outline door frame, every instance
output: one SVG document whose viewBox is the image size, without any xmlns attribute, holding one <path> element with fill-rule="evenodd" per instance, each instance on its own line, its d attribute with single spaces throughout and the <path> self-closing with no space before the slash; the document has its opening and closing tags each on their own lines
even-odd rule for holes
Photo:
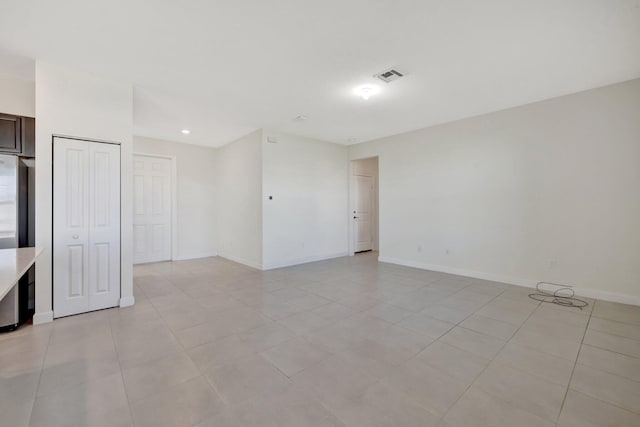
<svg viewBox="0 0 640 427">
<path fill-rule="evenodd" d="M 158 158 L 170 160 L 171 166 L 170 165 L 171 173 L 170 195 L 171 199 L 170 206 L 171 206 L 170 213 L 170 224 L 171 230 L 170 234 L 171 238 L 171 255 L 170 257 L 171 261 L 176 261 L 177 251 L 177 163 L 175 155 L 166 155 L 143 152 L 137 152 L 133 151 L 133 158 L 138 156 Z M 132 178 L 133 180 L 133 173 Z"/>
<path fill-rule="evenodd" d="M 374 206 L 375 218 L 372 227 L 374 229 L 375 237 L 373 241 L 373 251 L 380 251 L 379 216 L 380 207 L 379 198 L 380 163 L 380 157 L 376 155 L 367 157 L 349 159 L 348 178 L 348 207 L 347 211 L 348 225 L 348 255 L 353 256 L 356 254 L 355 249 L 355 234 L 353 216 L 353 210 L 355 205 L 355 201 L 354 164 L 355 161 L 373 159 L 377 159 L 377 168 L 376 175 L 373 180 L 374 182 Z"/>
</svg>

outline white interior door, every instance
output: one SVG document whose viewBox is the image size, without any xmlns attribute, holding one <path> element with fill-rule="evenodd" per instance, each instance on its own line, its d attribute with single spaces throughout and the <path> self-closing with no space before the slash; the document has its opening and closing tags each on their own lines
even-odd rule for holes
<svg viewBox="0 0 640 427">
<path fill-rule="evenodd" d="M 135 155 L 134 163 L 134 263 L 145 263 L 171 260 L 171 159 L 140 155 Z"/>
<path fill-rule="evenodd" d="M 353 216 L 354 222 L 354 233 L 355 241 L 354 252 L 373 250 L 373 176 L 354 175 L 354 189 L 355 187 Z"/>
<path fill-rule="evenodd" d="M 54 226 L 53 257 L 54 317 L 58 317 L 85 312 L 89 310 L 88 234 L 89 230 L 88 221 L 89 193 L 88 177 L 89 159 L 89 144 L 84 141 L 54 138 L 53 197 L 53 214 Z"/>
<path fill-rule="evenodd" d="M 90 160 L 89 173 L 89 261 L 89 311 L 96 310 L 119 305 L 120 293 L 120 211 L 120 145 L 91 142 L 89 153 Z"/>
<path fill-rule="evenodd" d="M 120 296 L 120 147 L 117 145 L 55 137 L 54 142 L 53 195 L 53 265 L 54 317 L 71 315 L 118 305 Z"/>
</svg>

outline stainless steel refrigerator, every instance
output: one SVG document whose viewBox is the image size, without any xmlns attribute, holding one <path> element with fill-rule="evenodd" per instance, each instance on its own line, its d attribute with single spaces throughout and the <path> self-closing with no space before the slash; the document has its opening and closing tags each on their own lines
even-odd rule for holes
<svg viewBox="0 0 640 427">
<path fill-rule="evenodd" d="M 34 232 L 35 194 L 34 190 L 35 176 L 34 159 L 22 158 L 17 156 L 0 154 L 0 249 L 34 246 L 35 242 Z M 14 329 L 33 312 L 34 294 L 33 284 L 35 275 L 32 268 L 0 302 L 0 331 Z"/>
</svg>

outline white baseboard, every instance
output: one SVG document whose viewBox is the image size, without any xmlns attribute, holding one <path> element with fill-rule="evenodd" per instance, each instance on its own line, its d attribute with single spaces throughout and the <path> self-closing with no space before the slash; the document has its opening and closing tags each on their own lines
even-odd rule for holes
<svg viewBox="0 0 640 427">
<path fill-rule="evenodd" d="M 605 291 L 590 289 L 579 288 L 575 288 L 576 295 L 591 298 L 607 301 L 625 304 L 640 306 L 640 297 L 631 295 L 615 293 Z"/>
<path fill-rule="evenodd" d="M 192 254 L 182 255 L 174 257 L 173 257 L 172 261 L 181 261 L 188 260 L 205 258 L 218 256 L 218 252 L 205 252 L 207 253 Z"/>
<path fill-rule="evenodd" d="M 237 257 L 225 254 L 218 254 L 217 256 L 234 262 L 239 263 L 244 265 L 258 270 L 262 270 L 262 265 L 251 261 L 246 260 L 242 258 Z"/>
<path fill-rule="evenodd" d="M 453 267 L 430 264 L 384 256 L 379 256 L 377 261 L 410 267 L 452 274 L 480 279 L 493 281 L 531 288 L 535 288 L 536 284 L 541 281 L 539 280 L 518 278 L 514 277 Z M 631 295 L 615 293 L 604 291 L 585 288 L 573 287 L 577 296 L 585 297 L 620 303 L 640 306 L 640 297 Z"/>
<path fill-rule="evenodd" d="M 33 325 L 48 323 L 53 321 L 53 311 L 47 311 L 49 312 L 35 313 L 33 316 Z"/>
<path fill-rule="evenodd" d="M 424 263 L 384 256 L 378 256 L 378 261 L 399 265 L 434 271 L 487 280 L 511 284 L 519 286 L 534 288 L 538 281 L 519 278 L 489 273 L 446 266 Z"/>
<path fill-rule="evenodd" d="M 120 300 L 120 307 L 127 307 L 132 306 L 135 304 L 135 300 L 134 296 L 129 296 L 127 297 L 122 297 Z"/>
<path fill-rule="evenodd" d="M 322 255 L 306 257 L 293 259 L 274 263 L 270 263 L 263 265 L 263 270 L 268 270 L 302 264 L 330 259 L 347 256 L 350 254 L 347 252 L 341 252 L 327 255 Z"/>
</svg>

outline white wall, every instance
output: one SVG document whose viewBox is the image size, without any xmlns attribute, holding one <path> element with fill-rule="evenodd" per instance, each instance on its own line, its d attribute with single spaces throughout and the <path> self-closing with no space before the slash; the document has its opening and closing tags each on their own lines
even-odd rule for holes
<svg viewBox="0 0 640 427">
<path fill-rule="evenodd" d="M 640 79 L 390 137 L 350 147 L 350 158 L 360 158 L 379 155 L 380 193 L 380 255 L 383 260 L 529 285 L 542 279 L 576 286 L 586 295 L 640 304 Z"/>
<path fill-rule="evenodd" d="M 36 269 L 36 310 L 34 324 L 52 320 L 52 284 L 51 280 L 52 242 L 52 135 L 56 134 L 117 142 L 121 143 L 121 196 L 123 201 L 121 209 L 121 305 L 133 304 L 132 271 L 132 203 L 125 202 L 132 200 L 132 132 L 133 103 L 132 84 L 106 80 L 93 75 L 74 71 L 50 63 L 36 61 L 36 245 L 45 249 L 38 259 Z"/>
<path fill-rule="evenodd" d="M 262 131 L 258 130 L 220 148 L 217 153 L 217 161 L 215 169 L 218 186 L 217 199 L 217 219 L 218 253 L 223 257 L 257 268 L 262 268 Z"/>
<path fill-rule="evenodd" d="M 10 114 L 31 117 L 35 117 L 35 83 L 32 81 L 4 77 L 0 77 L 0 113 Z"/>
<path fill-rule="evenodd" d="M 378 157 L 372 157 L 370 158 L 360 159 L 351 161 L 351 168 L 350 168 L 352 177 L 357 175 L 364 176 L 369 176 L 373 178 L 374 189 L 373 192 L 373 211 L 371 217 L 373 231 L 372 229 L 373 250 L 378 250 L 379 246 L 378 241 L 378 232 L 379 228 L 378 213 L 378 190 L 379 186 L 378 177 Z M 350 212 L 353 213 L 355 206 L 355 200 L 353 192 L 355 190 L 353 178 L 350 182 Z M 355 244 L 354 236 L 350 234 L 352 241 L 351 252 Z M 353 226 L 353 221 L 351 221 L 351 229 Z M 350 232 L 353 233 L 352 229 Z"/>
<path fill-rule="evenodd" d="M 265 269 L 347 255 L 348 219 L 348 150 L 346 146 L 265 130 L 263 145 L 263 264 Z M 277 143 L 266 142 L 268 137 L 277 138 Z"/>
<path fill-rule="evenodd" d="M 217 255 L 215 230 L 216 226 L 216 155 L 217 149 L 143 137 L 134 135 L 134 154 L 150 154 L 169 157 L 175 162 L 176 176 L 175 190 L 176 224 L 173 259 L 179 260 Z"/>
</svg>

